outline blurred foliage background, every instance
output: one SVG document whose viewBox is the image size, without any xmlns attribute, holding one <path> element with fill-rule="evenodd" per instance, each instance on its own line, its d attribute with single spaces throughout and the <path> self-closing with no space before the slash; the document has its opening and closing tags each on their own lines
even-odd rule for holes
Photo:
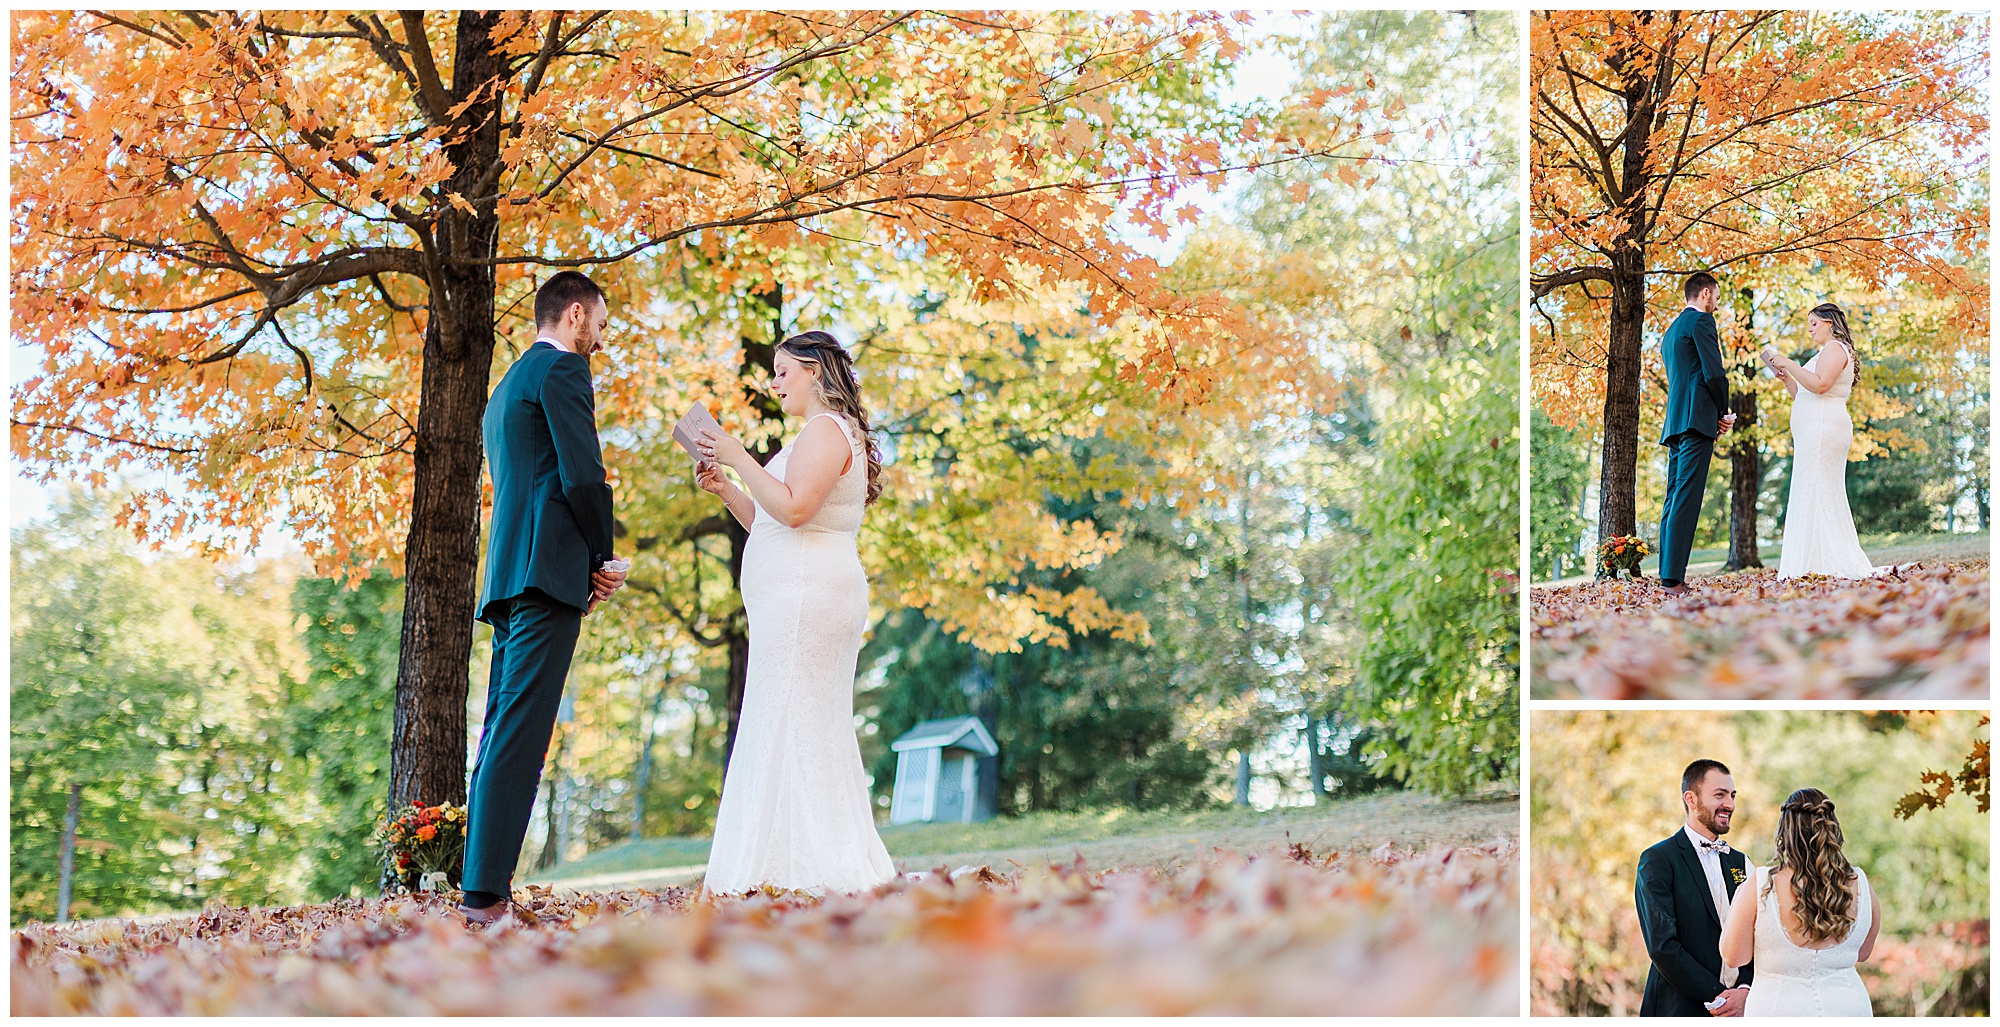
<svg viewBox="0 0 2000 1027">
<path fill-rule="evenodd" d="M 1849 860 L 1865 870 L 1883 905 L 1882 928 L 1874 954 L 1860 969 L 1878 1015 L 1985 1015 L 1990 1009 L 1989 873 L 1991 817 L 1966 795 L 1904 821 L 1894 815 L 1898 799 L 1920 788 L 1923 771 L 1957 772 L 1976 740 L 1990 737 L 1978 711 L 1861 712 L 1549 711 L 1531 713 L 1531 1012 L 1535 1015 L 1637 1015 L 1649 964 L 1632 900 L 1639 853 L 1684 824 L 1678 778 L 1694 758 L 1717 758 L 1731 769 L 1739 796 L 1728 841 L 1757 865 L 1770 864 L 1778 807 L 1794 789 L 1817 786 L 1833 797 Z"/>
</svg>

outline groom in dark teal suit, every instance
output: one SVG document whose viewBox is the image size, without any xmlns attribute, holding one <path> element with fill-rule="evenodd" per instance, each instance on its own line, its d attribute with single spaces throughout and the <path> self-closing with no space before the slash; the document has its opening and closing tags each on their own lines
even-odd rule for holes
<svg viewBox="0 0 2000 1027">
<path fill-rule="evenodd" d="M 511 365 L 489 401 L 483 420 L 483 441 L 493 482 L 493 505 L 485 579 L 476 617 L 493 627 L 493 651 L 484 726 L 468 792 L 468 816 L 461 910 L 471 922 L 489 922 L 503 916 L 582 618 L 623 584 L 624 573 L 603 566 L 613 558 L 612 492 L 606 481 L 596 429 L 589 357 L 600 346 L 608 312 L 602 292 L 586 275 L 564 270 L 542 284 L 535 301 L 538 340 Z"/>
<path fill-rule="evenodd" d="M 1683 289 L 1687 305 L 1662 336 L 1661 349 L 1668 380 L 1667 410 L 1660 444 L 1669 447 L 1667 486 L 1659 537 L 1659 581 L 1670 592 L 1685 592 L 1684 578 L 1716 440 L 1730 429 L 1735 416 L 1722 414 L 1728 405 L 1728 382 L 1721 358 L 1714 311 L 1719 301 L 1719 283 L 1706 271 L 1690 275 Z"/>
</svg>

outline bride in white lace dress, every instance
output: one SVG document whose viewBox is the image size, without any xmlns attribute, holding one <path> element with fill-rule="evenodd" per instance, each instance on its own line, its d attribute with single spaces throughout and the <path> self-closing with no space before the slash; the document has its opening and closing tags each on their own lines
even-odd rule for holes
<svg viewBox="0 0 2000 1027">
<path fill-rule="evenodd" d="M 856 547 L 864 507 L 878 496 L 880 464 L 850 358 L 830 334 L 812 331 L 782 342 L 775 351 L 773 388 L 786 415 L 804 421 L 797 437 L 761 467 L 737 439 L 710 431 L 697 446 L 709 462 L 700 465 L 699 479 L 749 531 L 740 588 L 749 624 L 748 668 L 739 730 L 725 774 L 704 887 L 711 893 L 742 893 L 766 886 L 815 892 L 868 890 L 895 877 L 895 868 L 879 836 L 854 728 L 853 698 L 856 664 L 868 613 L 868 584 Z M 745 485 L 741 489 L 723 477 L 718 465 L 733 468 Z"/>
<path fill-rule="evenodd" d="M 1881 919 L 1881 907 L 1863 871 L 1847 862 L 1833 802 L 1821 790 L 1808 788 L 1794 792 L 1780 810 L 1773 867 L 1753 869 L 1749 886 L 1737 888 L 1719 946 L 1722 961 L 1735 968 L 1754 962 L 1754 977 L 1744 1008 L 1744 1016 L 1872 1016 L 1871 1000 L 1855 966 L 1871 956 Z"/>
<path fill-rule="evenodd" d="M 1816 574 L 1859 579 L 1877 572 L 1860 546 L 1847 497 L 1846 482 L 1847 459 L 1853 438 L 1853 424 L 1846 404 L 1856 377 L 1857 359 L 1843 311 L 1831 302 L 1817 306 L 1807 316 L 1807 332 L 1821 349 L 1803 366 L 1766 345 L 1763 356 L 1794 398 L 1790 420 L 1793 460 L 1778 578 Z"/>
</svg>

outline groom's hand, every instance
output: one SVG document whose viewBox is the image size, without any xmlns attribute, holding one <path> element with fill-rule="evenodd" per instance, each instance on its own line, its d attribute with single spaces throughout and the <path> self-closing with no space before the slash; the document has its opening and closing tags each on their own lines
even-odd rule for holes
<svg viewBox="0 0 2000 1027">
<path fill-rule="evenodd" d="M 626 573 L 604 568 L 591 573 L 592 590 L 598 599 L 609 599 L 612 593 L 622 586 L 626 577 Z"/>
<path fill-rule="evenodd" d="M 621 571 L 605 565 L 591 573 L 592 598 L 586 610 L 586 617 L 599 604 L 606 601 L 622 586 L 629 571 Z"/>
<path fill-rule="evenodd" d="M 1723 1000 L 1721 1005 L 1710 1010 L 1711 1015 L 1719 1017 L 1742 1017 L 1749 986 L 1739 986 L 1724 991 L 1719 997 Z"/>
<path fill-rule="evenodd" d="M 1730 429 L 1735 419 L 1735 414 L 1730 414 L 1721 418 L 1718 423 L 1718 436 L 1726 434 Z"/>
</svg>

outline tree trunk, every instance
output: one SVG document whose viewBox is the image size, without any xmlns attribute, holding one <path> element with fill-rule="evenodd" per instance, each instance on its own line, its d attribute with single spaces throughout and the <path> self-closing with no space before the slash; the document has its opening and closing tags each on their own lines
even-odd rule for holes
<svg viewBox="0 0 2000 1027">
<path fill-rule="evenodd" d="M 1746 439 L 1737 442 L 1730 451 L 1731 471 L 1730 547 L 1724 570 L 1730 571 L 1763 567 L 1758 547 L 1757 501 L 1763 471 L 1759 446 Z M 1756 395 L 1747 394 L 1735 397 L 1731 408 L 1739 417 L 1733 432 L 1755 424 L 1758 413 Z"/>
<path fill-rule="evenodd" d="M 1311 790 L 1316 805 L 1330 802 L 1332 797 L 1326 786 L 1327 770 L 1320 730 L 1325 723 L 1322 719 L 1308 715 L 1306 719 L 1306 729 L 1305 733 Z"/>
<path fill-rule="evenodd" d="M 655 724 L 673 678 L 669 675 L 659 686 L 650 705 L 645 708 L 641 736 L 641 747 L 635 773 L 632 813 L 631 839 L 637 840 L 644 837 L 645 802 L 646 791 L 649 786 L 653 747 L 656 739 Z"/>
<path fill-rule="evenodd" d="M 783 341 L 783 284 L 775 283 L 751 296 L 771 313 L 771 335 L 768 343 L 745 335 L 739 365 L 739 382 L 761 425 L 782 424 L 784 415 L 775 397 L 750 385 L 773 374 L 773 360 L 777 343 Z M 747 616 L 739 610 L 724 628 L 729 654 L 729 678 L 725 706 L 725 745 L 722 757 L 725 774 L 737 735 L 747 677 L 748 641 Z M 733 587 L 740 595 L 742 566 L 749 533 L 730 516 L 726 524 L 730 546 L 729 568 Z M 748 448 L 760 465 L 768 463 L 782 445 L 782 439 L 773 437 Z"/>
<path fill-rule="evenodd" d="M 1603 413 L 1604 427 L 1600 456 L 1599 541 L 1612 537 L 1636 535 L 1636 469 L 1640 424 L 1641 339 L 1644 325 L 1646 286 L 1643 249 L 1635 259 L 1614 260 L 1617 277 L 1612 284 L 1612 311 L 1607 353 L 1607 378 Z"/>
<path fill-rule="evenodd" d="M 1129 800 L 1133 809 L 1142 808 L 1143 794 L 1143 784 L 1141 768 L 1143 764 L 1144 750 L 1143 739 L 1135 729 L 1129 737 L 1130 747 L 1130 758 L 1134 768 L 1130 786 Z"/>
<path fill-rule="evenodd" d="M 726 641 L 728 678 L 724 714 L 724 747 L 721 757 L 725 777 L 737 735 L 747 680 L 748 640 L 747 613 L 739 608 L 728 619 L 723 630 Z M 730 542 L 729 569 L 732 586 L 740 595 L 741 576 L 748 536 L 748 532 L 731 515 L 725 528 Z"/>
<path fill-rule="evenodd" d="M 1627 129 L 1621 156 L 1620 180 L 1613 184 L 1621 201 L 1619 214 L 1627 226 L 1610 246 L 1611 310 L 1608 336 L 1600 483 L 1599 538 L 1636 535 L 1636 466 L 1640 420 L 1641 344 L 1646 306 L 1649 175 L 1647 164 L 1656 100 L 1656 71 L 1644 54 L 1615 53 L 1607 57 L 1607 64 L 1621 73 Z M 1643 21 L 1650 17 L 1643 12 L 1636 16 Z"/>
<path fill-rule="evenodd" d="M 66 812 L 60 850 L 60 873 L 56 915 L 56 923 L 68 923 L 73 889 L 75 846 L 80 810 L 81 783 L 73 782 L 69 786 Z"/>
<path fill-rule="evenodd" d="M 1577 509 L 1577 515 L 1581 523 L 1588 521 L 1588 457 L 1586 453 L 1586 465 L 1582 482 L 1580 482 Z M 1576 558 L 1580 569 L 1589 570 L 1594 567 L 1594 561 L 1592 557 L 1591 540 L 1586 537 L 1580 537 L 1577 542 Z M 1600 485 L 1600 495 L 1602 490 Z"/>
<path fill-rule="evenodd" d="M 390 810 L 411 802 L 464 804 L 466 794 L 466 707 L 480 529 L 481 428 L 494 344 L 495 282 L 493 267 L 451 265 L 450 258 L 485 258 L 494 253 L 499 223 L 494 203 L 488 200 L 469 214 L 448 208 L 435 225 L 415 450 L 411 523 L 405 549 L 406 588 L 392 740 Z M 481 179 L 499 156 L 499 90 L 489 90 L 461 116 L 468 129 L 444 149 L 455 170 L 446 188 L 466 197 L 483 196 Z M 491 45 L 499 12 L 460 12 L 450 100 L 459 105 L 502 72 L 502 58 Z"/>
<path fill-rule="evenodd" d="M 1732 443 L 1729 450 L 1731 464 L 1730 531 L 1729 553 L 1724 569 L 1728 571 L 1762 567 L 1757 540 L 1758 529 L 1757 500 L 1762 478 L 1761 445 L 1753 439 L 1751 431 L 1759 422 L 1758 395 L 1750 391 L 1738 392 L 1731 391 L 1731 411 L 1738 417 L 1731 431 Z M 1754 295 L 1747 289 L 1742 291 L 1739 309 L 1745 328 L 1754 334 Z M 1754 377 L 1754 364 L 1746 358 L 1745 362 Z"/>
<path fill-rule="evenodd" d="M 579 788 L 578 782 L 564 774 L 559 782 L 558 797 L 557 846 L 555 852 L 555 863 L 562 862 L 575 835 L 575 815 L 576 798 Z"/>
<path fill-rule="evenodd" d="M 553 748 L 548 757 L 547 796 L 545 804 L 545 838 L 536 861 L 536 870 L 547 870 L 560 862 L 560 839 L 558 813 L 561 802 L 562 769 L 560 759 L 566 732 L 559 732 Z"/>
<path fill-rule="evenodd" d="M 1253 470 L 1246 477 L 1244 487 L 1239 493 L 1239 538 L 1242 554 L 1237 568 L 1242 610 L 1242 663 L 1247 679 L 1256 674 L 1253 625 L 1253 607 L 1250 576 L 1251 547 L 1249 510 L 1255 474 Z M 1234 805 L 1248 807 L 1251 780 L 1250 751 L 1253 740 L 1246 738 L 1240 749 L 1236 772 Z M 1247 696 L 1254 692 L 1255 684 L 1247 680 L 1243 692 Z"/>
<path fill-rule="evenodd" d="M 1039 810 L 1046 808 L 1048 799 L 1043 770 L 1041 749 L 1037 748 L 1033 750 L 1030 767 L 1030 787 L 1029 810 Z"/>
</svg>

